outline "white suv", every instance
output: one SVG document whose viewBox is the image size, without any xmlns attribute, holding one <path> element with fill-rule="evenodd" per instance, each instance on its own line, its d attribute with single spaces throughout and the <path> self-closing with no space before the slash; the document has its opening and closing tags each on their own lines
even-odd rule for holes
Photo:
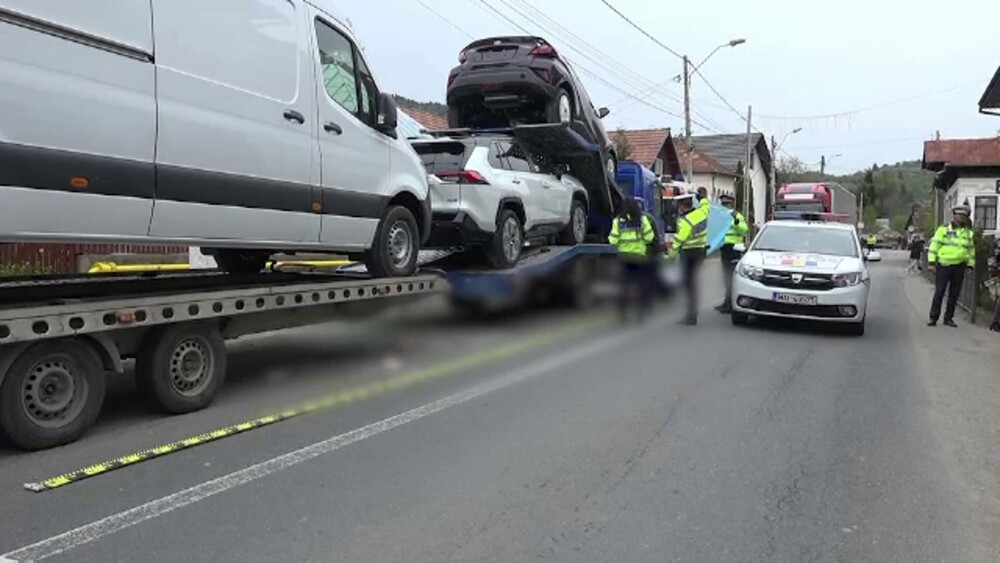
<svg viewBox="0 0 1000 563">
<path fill-rule="evenodd" d="M 426 247 L 473 247 L 482 252 L 494 267 L 507 268 L 516 264 L 526 240 L 556 238 L 559 244 L 572 245 L 583 243 L 587 230 L 587 191 L 580 182 L 567 174 L 566 167 L 548 164 L 543 157 L 531 154 L 516 140 L 508 136 L 492 134 L 411 142 L 427 169 L 431 197 L 432 219 L 431 237 Z"/>
</svg>

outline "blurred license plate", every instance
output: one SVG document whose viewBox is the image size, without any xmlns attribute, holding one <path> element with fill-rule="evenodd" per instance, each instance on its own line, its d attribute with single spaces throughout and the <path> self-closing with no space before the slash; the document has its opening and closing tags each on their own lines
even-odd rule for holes
<svg viewBox="0 0 1000 563">
<path fill-rule="evenodd" d="M 774 301 L 784 303 L 799 305 L 816 305 L 818 301 L 818 297 L 813 295 L 804 295 L 784 293 L 774 293 Z"/>
</svg>

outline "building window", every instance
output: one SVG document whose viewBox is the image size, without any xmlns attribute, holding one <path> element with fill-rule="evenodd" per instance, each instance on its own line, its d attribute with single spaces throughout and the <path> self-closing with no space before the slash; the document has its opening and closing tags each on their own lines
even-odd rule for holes
<svg viewBox="0 0 1000 563">
<path fill-rule="evenodd" d="M 974 227 L 986 231 L 992 231 L 997 229 L 997 218 L 998 196 L 980 196 L 975 198 L 975 207 L 973 216 L 974 220 Z"/>
</svg>

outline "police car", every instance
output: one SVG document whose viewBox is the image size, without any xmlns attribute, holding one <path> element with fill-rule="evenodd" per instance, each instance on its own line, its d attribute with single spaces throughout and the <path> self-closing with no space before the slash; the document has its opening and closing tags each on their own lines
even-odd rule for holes
<svg viewBox="0 0 1000 563">
<path fill-rule="evenodd" d="M 843 324 L 854 335 L 864 335 L 870 278 L 865 258 L 854 227 L 846 223 L 797 220 L 768 221 L 738 264 L 733 277 L 733 298 L 731 318 L 734 325 L 746 324 L 751 316 L 782 317 Z"/>
</svg>

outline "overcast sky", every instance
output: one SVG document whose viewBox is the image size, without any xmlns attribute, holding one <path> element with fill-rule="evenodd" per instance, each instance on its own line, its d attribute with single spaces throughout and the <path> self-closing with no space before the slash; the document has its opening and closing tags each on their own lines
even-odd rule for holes
<svg viewBox="0 0 1000 563">
<path fill-rule="evenodd" d="M 705 0 L 678 2 L 666 0 L 608 0 L 611 4 L 663 44 L 697 62 L 731 38 L 746 38 L 746 44 L 721 50 L 701 69 L 706 79 L 695 76 L 692 84 L 695 133 L 744 132 L 746 125 L 707 85 L 705 79 L 735 108 L 745 114 L 748 103 L 753 105 L 755 128 L 779 139 L 798 126 L 804 130 L 785 141 L 783 149 L 815 167 L 824 153 L 830 162 L 827 171 L 842 173 L 879 163 L 921 158 L 923 141 L 939 130 L 943 138 L 993 136 L 1000 132 L 1000 118 L 978 114 L 977 101 L 1000 63 L 1000 10 L 997 0 L 951 0 L 943 3 L 896 0 L 842 0 L 834 3 L 797 0 Z M 471 38 L 524 32 L 487 7 L 486 3 L 532 33 L 545 37 L 574 64 L 596 106 L 610 106 L 609 129 L 671 126 L 676 135 L 683 132 L 682 86 L 671 79 L 682 70 L 681 60 L 636 30 L 599 0 L 337 0 L 341 11 L 350 19 L 383 88 L 414 99 L 444 102 L 447 73 Z"/>
</svg>

